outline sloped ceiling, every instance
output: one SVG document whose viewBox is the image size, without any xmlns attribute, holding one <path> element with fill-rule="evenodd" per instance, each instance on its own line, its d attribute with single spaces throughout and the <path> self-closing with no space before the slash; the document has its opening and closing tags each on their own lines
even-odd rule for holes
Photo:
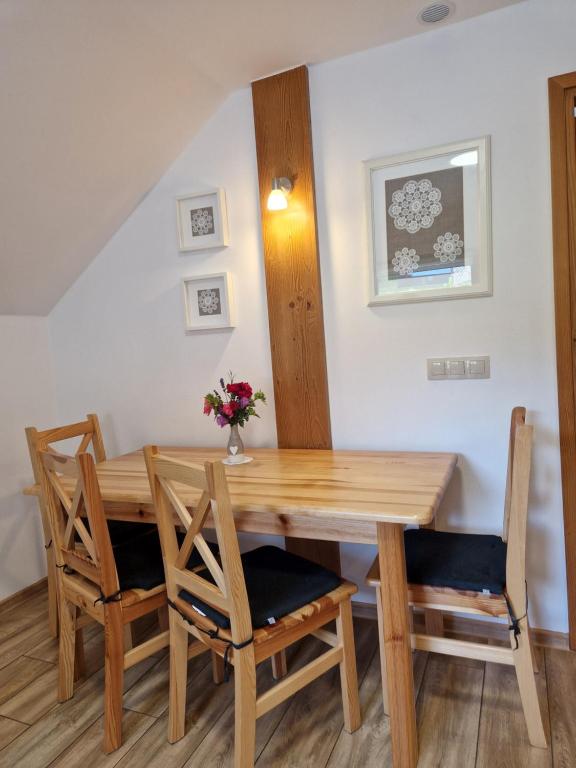
<svg viewBox="0 0 576 768">
<path fill-rule="evenodd" d="M 0 314 L 47 314 L 187 144 L 204 121 L 231 91 L 267 74 L 296 65 L 329 59 L 424 31 L 416 16 L 427 0 L 85 0 L 0 0 Z M 517 0 L 456 0 L 454 22 L 513 3 Z"/>
</svg>

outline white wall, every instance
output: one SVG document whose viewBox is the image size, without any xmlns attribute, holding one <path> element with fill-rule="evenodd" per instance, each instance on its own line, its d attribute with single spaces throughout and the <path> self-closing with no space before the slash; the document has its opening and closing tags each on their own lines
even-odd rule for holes
<svg viewBox="0 0 576 768">
<path fill-rule="evenodd" d="M 335 447 L 398 448 L 459 451 L 460 467 L 441 512 L 442 525 L 455 529 L 498 532 L 501 522 L 509 411 L 513 405 L 525 403 L 537 428 L 529 546 L 529 578 L 534 625 L 562 631 L 567 630 L 555 374 L 546 77 L 576 68 L 573 33 L 576 23 L 576 7 L 571 0 L 531 0 L 504 10 L 418 37 L 311 68 L 311 92 L 330 393 Z M 228 367 L 272 393 L 266 308 L 259 228 L 255 155 L 250 95 L 247 90 L 233 94 L 55 309 L 50 317 L 58 374 L 60 419 L 76 419 L 90 409 L 102 414 L 110 452 L 125 451 L 149 441 L 221 445 L 225 437 L 201 413 L 201 396 Z M 362 160 L 486 134 L 493 136 L 494 298 L 366 308 L 367 271 Z M 232 246 L 221 251 L 179 256 L 176 247 L 173 196 L 220 184 L 228 194 Z M 235 273 L 240 321 L 235 331 L 184 336 L 179 281 L 181 276 L 227 270 Z M 492 359 L 492 379 L 472 382 L 428 382 L 425 377 L 425 357 L 488 353 Z M 361 582 L 373 554 L 372 548 L 345 546 L 345 573 Z M 249 445 L 275 444 L 273 402 L 262 420 L 247 427 Z"/>
<path fill-rule="evenodd" d="M 228 437 L 202 411 L 203 396 L 231 369 L 238 378 L 246 378 L 271 396 L 261 420 L 254 419 L 247 428 L 250 445 L 274 445 L 276 440 L 264 276 L 260 242 L 256 162 L 252 139 L 252 107 L 245 91 L 232 96 L 129 219 L 52 312 L 51 323 L 57 365 L 60 418 L 67 420 L 92 409 L 101 415 L 108 453 L 126 451 L 151 440 L 187 444 L 222 445 Z M 225 187 L 232 244 L 228 248 L 182 254 L 178 253 L 174 196 L 217 186 Z M 180 278 L 189 275 L 228 271 L 233 272 L 238 320 L 236 329 L 185 334 Z"/>
<path fill-rule="evenodd" d="M 35 498 L 21 496 L 22 489 L 33 482 L 33 478 L 24 431 L 25 426 L 47 427 L 54 424 L 55 414 L 51 358 L 49 347 L 48 319 L 44 318 L 0 316 L 0 453 L 0 601 L 45 576 L 45 557 L 39 511 Z"/>
<path fill-rule="evenodd" d="M 331 411 L 342 415 L 332 423 L 335 447 L 387 447 L 456 450 L 461 454 L 459 475 L 441 512 L 441 523 L 450 528 L 496 532 L 501 522 L 509 411 L 513 405 L 525 404 L 537 429 L 529 545 L 529 580 L 535 625 L 563 630 L 567 628 L 557 416 L 550 211 L 547 77 L 576 69 L 573 32 L 576 27 L 576 4 L 563 0 L 532 0 L 467 23 L 314 68 L 311 94 L 319 199 L 321 252 L 327 334 Z M 494 298 L 364 309 L 367 275 L 362 160 L 487 134 L 492 137 L 494 276 Z M 492 379 L 473 382 L 428 382 L 425 377 L 425 357 L 489 353 L 492 364 Z"/>
</svg>

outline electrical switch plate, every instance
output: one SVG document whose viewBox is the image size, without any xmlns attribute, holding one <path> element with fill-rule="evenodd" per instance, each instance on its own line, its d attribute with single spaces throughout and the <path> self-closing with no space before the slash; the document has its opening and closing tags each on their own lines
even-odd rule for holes
<svg viewBox="0 0 576 768">
<path fill-rule="evenodd" d="M 429 362 L 429 378 L 435 378 L 444 376 L 446 372 L 446 366 L 443 360 L 433 360 Z"/>
<path fill-rule="evenodd" d="M 479 378 L 484 377 L 486 371 L 485 360 L 482 358 L 471 358 L 466 361 L 467 376 L 470 377 Z"/>
<path fill-rule="evenodd" d="M 485 379 L 490 378 L 490 360 L 489 356 L 473 356 L 468 357 L 431 358 L 427 360 L 427 375 L 429 380 L 479 379 Z"/>
<path fill-rule="evenodd" d="M 450 377 L 456 377 L 461 378 L 466 374 L 465 364 L 465 360 L 454 360 L 450 359 L 446 361 L 446 374 Z"/>
</svg>

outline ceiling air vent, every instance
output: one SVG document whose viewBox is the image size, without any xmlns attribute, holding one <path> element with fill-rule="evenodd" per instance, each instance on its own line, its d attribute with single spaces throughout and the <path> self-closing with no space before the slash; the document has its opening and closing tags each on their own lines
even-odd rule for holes
<svg viewBox="0 0 576 768">
<path fill-rule="evenodd" d="M 427 24 L 432 24 L 445 20 L 453 11 L 453 6 L 446 3 L 435 3 L 425 7 L 420 13 L 419 16 L 420 21 Z"/>
</svg>

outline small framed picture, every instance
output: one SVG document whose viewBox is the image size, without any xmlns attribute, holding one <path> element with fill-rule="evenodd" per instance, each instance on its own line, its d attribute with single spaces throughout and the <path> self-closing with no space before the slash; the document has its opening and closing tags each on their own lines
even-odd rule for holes
<svg viewBox="0 0 576 768">
<path fill-rule="evenodd" d="M 375 305 L 485 296 L 492 295 L 491 213 L 490 180 L 490 147 L 489 136 L 477 139 L 365 162 L 370 256 L 369 306 Z"/>
<path fill-rule="evenodd" d="M 225 195 L 223 188 L 212 191 L 190 194 L 176 198 L 178 234 L 179 238 L 179 250 L 183 252 L 228 246 L 228 228 Z"/>
<path fill-rule="evenodd" d="M 231 328 L 235 325 L 233 306 L 232 283 L 230 274 L 226 272 L 215 274 L 183 278 L 183 284 L 186 331 L 192 331 Z"/>
</svg>

